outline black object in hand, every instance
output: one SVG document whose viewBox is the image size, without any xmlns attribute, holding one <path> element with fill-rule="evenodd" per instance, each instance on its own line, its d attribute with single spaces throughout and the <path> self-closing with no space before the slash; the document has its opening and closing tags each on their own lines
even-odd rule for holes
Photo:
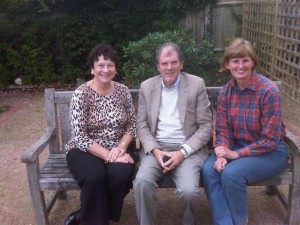
<svg viewBox="0 0 300 225">
<path fill-rule="evenodd" d="M 171 157 L 165 155 L 164 157 L 163 155 L 163 162 L 166 163 Z"/>
</svg>

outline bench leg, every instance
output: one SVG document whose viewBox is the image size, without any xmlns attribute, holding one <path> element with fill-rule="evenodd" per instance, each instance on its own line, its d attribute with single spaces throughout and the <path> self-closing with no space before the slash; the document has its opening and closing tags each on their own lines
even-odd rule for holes
<svg viewBox="0 0 300 225">
<path fill-rule="evenodd" d="M 37 224 L 40 225 L 49 225 L 48 213 L 47 212 L 44 194 L 41 190 L 40 187 L 38 180 L 39 168 L 39 163 L 37 162 L 35 163 L 28 163 L 26 164 L 28 177 L 29 187 L 33 205 L 33 207 L 35 211 L 35 215 L 37 220 Z"/>
<path fill-rule="evenodd" d="M 272 185 L 267 185 L 265 188 L 265 189 L 264 193 L 269 196 L 274 196 L 276 193 L 276 188 Z"/>
<path fill-rule="evenodd" d="M 287 220 L 289 225 L 299 225 L 300 223 L 300 158 L 299 154 L 294 156 L 294 161 L 293 166 L 294 164 L 293 173 L 294 171 L 293 183 L 291 187 L 290 186 L 289 194 L 288 203 L 289 201 L 287 212 Z"/>
<path fill-rule="evenodd" d="M 59 191 L 58 198 L 58 199 L 62 200 L 66 200 L 67 198 L 67 191 L 65 190 L 61 191 Z"/>
</svg>

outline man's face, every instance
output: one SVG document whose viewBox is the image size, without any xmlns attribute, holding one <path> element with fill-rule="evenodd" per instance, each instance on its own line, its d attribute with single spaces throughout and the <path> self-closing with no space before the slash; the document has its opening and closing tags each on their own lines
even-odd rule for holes
<svg viewBox="0 0 300 225">
<path fill-rule="evenodd" d="M 178 53 L 174 50 L 168 47 L 166 47 L 161 53 L 159 59 L 159 61 L 157 65 L 157 68 L 161 75 L 163 79 L 165 85 L 169 88 L 173 87 L 179 75 L 181 70 L 183 67 L 183 62 L 179 60 L 179 58 Z"/>
</svg>

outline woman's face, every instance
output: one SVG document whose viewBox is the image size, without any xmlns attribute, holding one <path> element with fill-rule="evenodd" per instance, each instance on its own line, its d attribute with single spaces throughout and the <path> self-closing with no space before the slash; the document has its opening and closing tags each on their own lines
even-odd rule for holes
<svg viewBox="0 0 300 225">
<path fill-rule="evenodd" d="M 101 55 L 96 62 L 95 60 L 93 67 L 91 71 L 94 76 L 94 78 L 103 84 L 107 84 L 110 83 L 115 76 L 116 74 L 116 70 L 115 63 L 113 62 L 109 59 L 104 59 L 103 55 Z"/>
<path fill-rule="evenodd" d="M 252 69 L 254 65 L 254 64 L 253 60 L 249 57 L 247 56 L 248 57 L 238 58 L 231 58 L 228 63 L 226 67 L 230 72 L 234 79 L 238 82 L 247 82 L 251 74 Z"/>
</svg>

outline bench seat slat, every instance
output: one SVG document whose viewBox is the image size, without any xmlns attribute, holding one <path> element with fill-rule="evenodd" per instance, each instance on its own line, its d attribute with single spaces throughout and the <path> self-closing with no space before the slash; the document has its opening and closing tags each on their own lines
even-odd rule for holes
<svg viewBox="0 0 300 225">
<path fill-rule="evenodd" d="M 73 180 L 73 177 L 71 173 L 49 173 L 47 174 L 45 173 L 40 175 L 42 176 L 40 177 L 41 179 L 52 178 L 72 178 Z"/>
<path fill-rule="evenodd" d="M 69 173 L 69 171 L 68 167 L 64 166 L 65 167 L 55 167 L 51 168 L 50 167 L 48 168 L 44 168 L 42 171 L 41 169 L 41 174 L 65 174 Z"/>
<path fill-rule="evenodd" d="M 40 182 L 41 187 L 44 191 L 48 188 L 51 189 L 54 187 L 58 190 L 62 189 L 66 186 L 74 187 L 74 183 L 77 185 L 70 172 L 68 168 L 66 163 L 65 154 L 54 154 L 49 156 L 49 158 L 41 170 L 40 177 L 41 177 Z M 277 185 L 288 185 L 292 184 L 292 180 L 293 176 L 290 164 L 280 173 L 274 177 L 254 184 L 249 184 L 249 186 L 256 186 Z M 175 187 L 171 178 L 172 177 L 167 175 L 158 183 L 160 188 L 173 188 Z"/>
<path fill-rule="evenodd" d="M 59 191 L 64 190 L 78 190 L 79 188 L 78 184 L 77 183 L 73 178 L 69 178 L 65 177 L 66 178 L 44 178 L 40 179 L 39 184 L 40 182 L 40 187 L 42 191 L 53 190 Z"/>
</svg>

